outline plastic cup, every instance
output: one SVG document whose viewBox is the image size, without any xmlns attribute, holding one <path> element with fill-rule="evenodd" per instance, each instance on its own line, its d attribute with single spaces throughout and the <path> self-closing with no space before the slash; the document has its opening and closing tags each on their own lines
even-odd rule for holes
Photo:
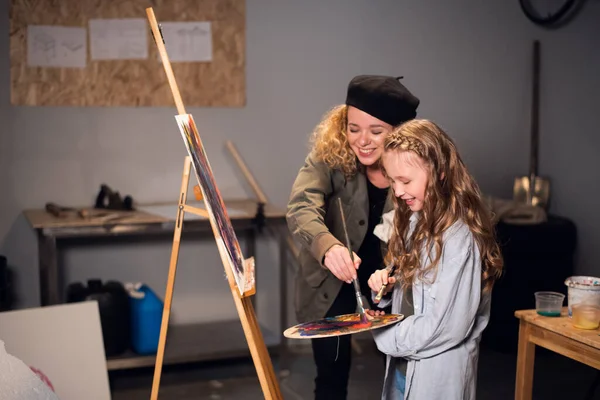
<svg viewBox="0 0 600 400">
<path fill-rule="evenodd" d="M 594 304 L 578 303 L 580 304 L 572 304 L 572 322 L 574 327 L 581 329 L 591 329 L 589 330 L 597 329 L 600 325 L 600 307 Z"/>
<path fill-rule="evenodd" d="M 536 310 L 539 315 L 551 317 L 557 317 L 561 316 L 562 306 L 566 295 L 556 292 L 542 291 L 544 292 L 535 292 L 536 306 Z"/>
</svg>

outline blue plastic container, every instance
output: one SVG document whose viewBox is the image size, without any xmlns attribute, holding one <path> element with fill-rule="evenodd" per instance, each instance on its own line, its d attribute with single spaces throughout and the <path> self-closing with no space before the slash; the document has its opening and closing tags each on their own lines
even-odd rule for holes
<svg viewBox="0 0 600 400">
<path fill-rule="evenodd" d="M 129 295 L 131 310 L 131 342 L 132 350 L 137 353 L 143 355 L 155 354 L 157 351 L 160 333 L 162 319 L 163 303 L 153 291 L 146 285 L 142 285 L 135 290 L 129 290 Z"/>
</svg>

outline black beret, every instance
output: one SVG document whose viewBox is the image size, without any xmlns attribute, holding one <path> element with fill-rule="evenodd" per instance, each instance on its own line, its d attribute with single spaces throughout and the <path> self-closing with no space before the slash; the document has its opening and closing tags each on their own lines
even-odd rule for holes
<svg viewBox="0 0 600 400">
<path fill-rule="evenodd" d="M 355 107 L 369 114 L 374 117 L 391 125 L 396 126 L 404 122 L 415 118 L 417 109 L 421 101 L 416 97 L 403 85 L 398 81 L 402 77 L 396 78 L 388 76 L 370 75 L 360 75 L 353 78 L 349 84 L 347 92 L 346 105 Z"/>
</svg>

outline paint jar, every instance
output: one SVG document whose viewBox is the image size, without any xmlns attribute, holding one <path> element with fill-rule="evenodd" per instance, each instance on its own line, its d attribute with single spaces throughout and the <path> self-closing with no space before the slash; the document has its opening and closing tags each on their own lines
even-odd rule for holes
<svg viewBox="0 0 600 400">
<path fill-rule="evenodd" d="M 600 306 L 600 278 L 589 276 L 573 276 L 565 279 L 565 284 L 568 288 L 568 306 L 569 316 L 572 317 L 572 307 L 574 304 L 583 303 Z"/>
<path fill-rule="evenodd" d="M 565 295 L 557 292 L 544 291 L 540 292 L 535 292 L 536 310 L 539 315 L 553 317 L 557 317 L 561 315 L 561 311 Z"/>
<path fill-rule="evenodd" d="M 572 322 L 574 327 L 581 329 L 591 329 L 589 330 L 597 329 L 600 325 L 600 306 L 595 305 L 591 304 L 581 303 L 577 303 L 572 306 Z"/>
</svg>

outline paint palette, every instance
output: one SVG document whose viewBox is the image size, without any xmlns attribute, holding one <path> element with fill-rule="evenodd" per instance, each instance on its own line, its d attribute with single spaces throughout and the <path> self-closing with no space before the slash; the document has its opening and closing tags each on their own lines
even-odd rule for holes
<svg viewBox="0 0 600 400">
<path fill-rule="evenodd" d="M 400 314 L 386 314 L 371 318 L 368 323 L 361 322 L 360 313 L 355 313 L 325 318 L 300 324 L 289 328 L 284 331 L 284 336 L 293 339 L 311 339 L 338 336 L 356 333 L 380 328 L 394 324 L 402 320 L 404 316 Z"/>
</svg>

